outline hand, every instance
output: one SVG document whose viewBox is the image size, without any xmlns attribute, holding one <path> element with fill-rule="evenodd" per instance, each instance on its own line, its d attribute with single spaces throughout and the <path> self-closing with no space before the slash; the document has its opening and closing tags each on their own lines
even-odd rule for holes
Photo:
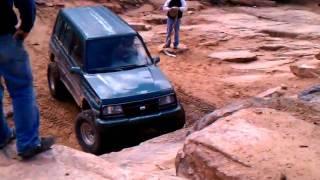
<svg viewBox="0 0 320 180">
<path fill-rule="evenodd" d="M 179 10 L 179 7 L 172 7 L 171 9 L 175 10 Z"/>
<path fill-rule="evenodd" d="M 22 40 L 22 41 L 26 39 L 29 33 L 22 31 L 24 30 L 18 29 L 13 36 L 14 38 L 18 40 Z"/>
</svg>

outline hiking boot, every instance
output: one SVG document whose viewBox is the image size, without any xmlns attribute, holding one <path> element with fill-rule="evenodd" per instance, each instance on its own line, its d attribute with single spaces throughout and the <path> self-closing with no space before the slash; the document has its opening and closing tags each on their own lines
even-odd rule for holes
<svg viewBox="0 0 320 180">
<path fill-rule="evenodd" d="M 40 145 L 36 147 L 25 152 L 17 154 L 21 157 L 21 158 L 25 160 L 28 159 L 29 159 L 35 156 L 36 155 L 51 149 L 52 145 L 55 143 L 55 139 L 52 137 L 42 137 L 41 140 Z"/>
<path fill-rule="evenodd" d="M 6 141 L 2 144 L 0 144 L 0 150 L 7 146 L 9 144 L 16 138 L 15 129 L 13 128 L 12 127 L 10 137 L 8 137 Z"/>
</svg>

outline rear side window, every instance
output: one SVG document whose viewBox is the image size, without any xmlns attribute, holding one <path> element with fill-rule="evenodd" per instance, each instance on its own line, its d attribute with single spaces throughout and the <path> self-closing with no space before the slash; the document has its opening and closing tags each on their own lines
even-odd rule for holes
<svg viewBox="0 0 320 180">
<path fill-rule="evenodd" d="M 55 35 L 59 37 L 60 33 L 61 35 L 61 29 L 63 28 L 61 28 L 63 24 L 62 18 L 59 16 L 58 15 L 56 22 L 54 32 Z"/>
<path fill-rule="evenodd" d="M 78 65 L 82 67 L 83 65 L 83 50 L 84 50 L 82 42 L 79 38 L 75 33 L 69 24 L 62 20 L 63 19 L 59 16 L 58 16 L 54 31 L 54 35 L 55 34 L 70 56 L 71 55 Z"/>
<path fill-rule="evenodd" d="M 70 25 L 69 25 L 66 23 L 64 23 L 64 30 L 62 35 L 61 33 L 61 38 L 59 38 L 65 48 L 68 52 L 70 52 L 71 44 L 73 33 L 71 28 Z"/>
<path fill-rule="evenodd" d="M 61 25 L 61 30 L 59 34 L 58 33 L 58 38 L 70 56 L 74 57 L 73 58 L 79 66 L 82 66 L 83 64 L 83 59 L 82 61 L 83 55 L 83 46 L 82 42 L 79 38 L 74 32 L 70 25 L 64 22 L 62 22 Z"/>
</svg>

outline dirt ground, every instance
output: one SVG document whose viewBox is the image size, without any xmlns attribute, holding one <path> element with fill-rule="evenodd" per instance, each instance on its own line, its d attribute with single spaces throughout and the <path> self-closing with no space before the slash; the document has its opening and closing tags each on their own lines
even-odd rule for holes
<svg viewBox="0 0 320 180">
<path fill-rule="evenodd" d="M 174 85 L 187 113 L 188 126 L 216 108 L 225 105 L 233 101 L 253 96 L 270 88 L 284 85 L 288 87 L 288 94 L 294 94 L 314 84 L 318 83 L 319 79 L 302 79 L 294 76 L 289 69 L 289 65 L 296 63 L 308 63 L 317 64 L 314 55 L 319 52 L 319 42 L 320 32 L 316 29 L 320 27 L 320 17 L 317 13 L 318 9 L 313 6 L 309 7 L 293 6 L 284 6 L 269 8 L 219 7 L 206 7 L 200 11 L 189 12 L 185 14 L 181 31 L 181 42 L 187 46 L 189 50 L 173 58 L 158 53 L 158 48 L 164 41 L 166 26 L 151 24 L 153 30 L 141 32 L 152 53 L 161 57 L 160 67 Z M 37 97 L 41 112 L 41 133 L 45 135 L 53 135 L 57 137 L 58 143 L 79 149 L 74 133 L 74 119 L 80 111 L 72 100 L 63 102 L 57 101 L 50 96 L 47 83 L 47 64 L 49 63 L 48 44 L 53 24 L 59 7 L 39 6 L 37 22 L 33 31 L 27 41 L 26 46 L 30 54 L 34 76 L 34 83 L 37 93 Z M 253 51 L 258 57 L 258 61 L 250 63 L 242 64 L 221 62 L 207 58 L 210 53 L 228 50 L 240 50 Z M 126 19 L 140 21 L 148 14 L 163 14 L 154 2 L 150 0 L 150 4 L 123 12 L 122 16 Z M 66 7 L 87 4 L 93 4 L 97 2 L 85 1 L 65 1 Z M 262 46 L 271 45 L 282 45 L 278 50 L 263 50 Z M 203 45 L 207 42 L 214 42 L 210 45 Z M 10 102 L 6 101 L 7 107 Z"/>
</svg>

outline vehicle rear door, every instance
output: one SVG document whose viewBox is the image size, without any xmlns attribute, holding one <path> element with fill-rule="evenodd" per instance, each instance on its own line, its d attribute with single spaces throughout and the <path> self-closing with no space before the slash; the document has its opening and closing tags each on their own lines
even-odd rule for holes
<svg viewBox="0 0 320 180">
<path fill-rule="evenodd" d="M 73 74 L 70 73 L 70 71 L 71 67 L 78 66 L 76 62 L 72 56 L 72 51 L 76 50 L 75 49 L 74 44 L 74 39 L 76 35 L 75 32 L 70 24 L 66 21 L 61 20 L 61 22 L 59 34 L 57 36 L 57 41 L 59 45 L 57 47 L 57 51 L 59 51 L 57 59 L 56 59 L 58 67 L 59 67 L 60 71 L 61 80 L 63 81 L 67 88 L 74 98 L 77 104 L 80 105 L 82 100 L 79 78 L 79 75 Z M 78 51 L 81 50 L 78 47 Z M 79 52 L 82 53 L 84 52 Z"/>
</svg>

